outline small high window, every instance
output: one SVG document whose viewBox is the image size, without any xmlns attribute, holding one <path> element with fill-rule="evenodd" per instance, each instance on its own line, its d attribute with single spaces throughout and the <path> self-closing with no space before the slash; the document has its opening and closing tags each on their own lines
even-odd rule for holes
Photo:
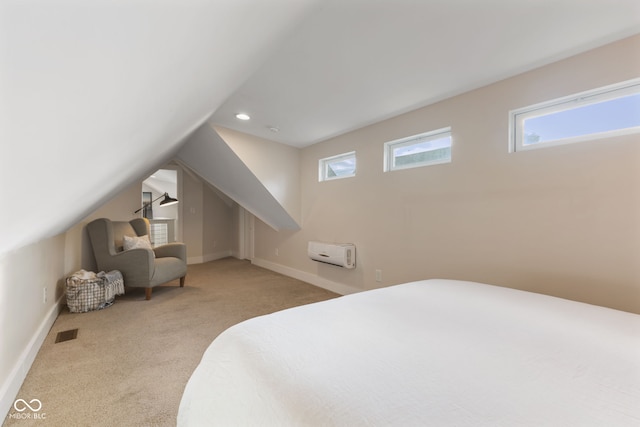
<svg viewBox="0 0 640 427">
<path fill-rule="evenodd" d="M 319 181 L 323 181 L 343 178 L 355 176 L 356 170 L 356 154 L 354 150 L 353 152 L 346 153 L 335 156 L 324 158 L 319 160 Z"/>
<path fill-rule="evenodd" d="M 451 127 L 444 128 L 388 142 L 384 144 L 384 172 L 431 165 L 451 162 Z"/>
<path fill-rule="evenodd" d="M 510 112 L 510 151 L 518 151 L 565 144 L 640 132 L 640 78 L 630 81 L 585 92 L 515 110 Z"/>
</svg>

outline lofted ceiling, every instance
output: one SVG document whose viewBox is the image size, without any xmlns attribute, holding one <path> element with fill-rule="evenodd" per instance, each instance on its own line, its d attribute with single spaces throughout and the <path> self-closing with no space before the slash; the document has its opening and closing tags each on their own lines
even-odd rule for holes
<svg viewBox="0 0 640 427">
<path fill-rule="evenodd" d="M 207 120 L 211 123 L 289 145 L 303 147 L 504 78 L 640 32 L 640 0 L 180 0 L 0 0 L 0 192 L 8 203 L 0 208 L 0 254 L 64 232 L 129 185 L 144 178 L 177 156 L 191 134 Z M 243 123 L 234 118 L 237 112 L 246 112 L 253 118 Z"/>
<path fill-rule="evenodd" d="M 319 9 L 305 19 L 246 81 L 217 110 L 210 119 L 211 123 L 297 147 L 303 147 L 485 85 L 640 32 L 640 0 L 323 0 Z M 250 121 L 239 121 L 234 115 L 243 111 L 251 116 Z"/>
<path fill-rule="evenodd" d="M 0 254 L 64 232 L 128 186 L 143 179 L 173 158 L 187 139 L 265 60 L 302 19 L 317 8 L 317 0 L 71 0 L 0 0 L 0 191 L 6 203 L 0 208 Z"/>
</svg>

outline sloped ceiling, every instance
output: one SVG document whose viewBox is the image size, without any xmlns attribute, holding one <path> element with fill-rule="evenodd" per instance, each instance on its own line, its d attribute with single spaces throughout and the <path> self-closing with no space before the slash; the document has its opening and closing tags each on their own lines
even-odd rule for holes
<svg viewBox="0 0 640 427">
<path fill-rule="evenodd" d="M 276 230 L 285 229 L 296 230 L 300 228 L 295 220 L 243 162 L 221 137 L 207 122 L 193 134 L 177 155 L 177 160 L 185 165 L 208 183 L 212 184 L 219 190 L 267 224 Z"/>
<path fill-rule="evenodd" d="M 267 2 L 247 0 L 157 0 L 151 1 L 129 0 L 3 0 L 0 5 L 0 186 L 3 202 L 0 208 L 0 254 L 64 231 L 128 185 L 145 177 L 174 156 L 188 135 L 207 119 L 257 68 L 281 40 L 315 5 L 314 0 L 271 0 Z"/>
<path fill-rule="evenodd" d="M 576 54 L 640 32 L 640 0 L 323 0 L 321 9 L 310 15 L 280 47 L 213 115 L 211 122 L 217 125 L 298 147 L 303 147 Z M 235 113 L 243 111 L 253 118 L 247 122 L 236 120 Z M 272 126 L 280 130 L 276 133 L 271 131 Z"/>
<path fill-rule="evenodd" d="M 628 0 L 130 0 L 0 0 L 0 191 L 0 253 L 61 233 L 129 185 L 144 178 L 175 157 L 189 136 L 205 121 L 275 141 L 301 147 L 571 55 L 640 32 L 640 1 Z M 239 123 L 233 116 L 242 109 L 253 116 L 252 121 Z"/>
</svg>

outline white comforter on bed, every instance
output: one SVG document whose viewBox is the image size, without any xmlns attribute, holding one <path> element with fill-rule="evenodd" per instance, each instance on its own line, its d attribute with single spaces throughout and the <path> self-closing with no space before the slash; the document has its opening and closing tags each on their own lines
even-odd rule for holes
<svg viewBox="0 0 640 427">
<path fill-rule="evenodd" d="M 364 292 L 255 318 L 231 327 L 214 340 L 186 386 L 178 416 L 179 426 L 217 425 L 222 426 L 256 425 L 275 426 L 360 426 L 365 425 L 436 426 L 640 426 L 640 316 L 624 312 L 516 290 L 469 282 L 442 280 L 428 280 Z"/>
</svg>

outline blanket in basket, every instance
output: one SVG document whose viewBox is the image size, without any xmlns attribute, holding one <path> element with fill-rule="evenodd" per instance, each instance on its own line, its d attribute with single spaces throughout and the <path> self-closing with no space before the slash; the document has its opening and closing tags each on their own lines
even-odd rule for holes
<svg viewBox="0 0 640 427">
<path fill-rule="evenodd" d="M 122 275 L 119 271 L 115 270 L 108 272 L 101 272 L 97 274 L 93 272 L 88 272 L 84 270 L 80 270 L 66 279 L 66 292 L 67 304 L 71 312 L 85 312 L 102 309 L 108 307 L 113 304 L 116 295 L 124 294 L 124 283 Z"/>
</svg>

